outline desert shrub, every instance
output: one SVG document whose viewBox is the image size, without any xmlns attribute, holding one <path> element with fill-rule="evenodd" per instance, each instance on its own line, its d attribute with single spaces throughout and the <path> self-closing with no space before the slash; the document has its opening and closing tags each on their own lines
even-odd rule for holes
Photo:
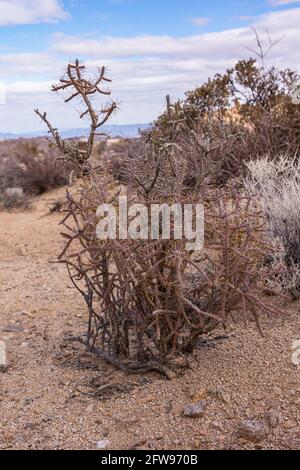
<svg viewBox="0 0 300 470">
<path fill-rule="evenodd" d="M 222 186 L 245 171 L 242 167 L 249 158 L 248 137 L 244 130 L 234 123 L 230 123 L 219 121 L 212 122 L 200 121 L 192 131 L 182 134 L 178 140 L 177 148 L 179 152 L 183 152 L 187 160 L 187 164 L 189 169 L 186 176 L 186 183 L 188 187 L 192 188 L 206 181 L 207 185 L 214 187 Z"/>
<path fill-rule="evenodd" d="M 6 188 L 15 187 L 22 188 L 23 192 L 28 196 L 37 195 L 60 186 L 68 184 L 69 176 L 72 169 L 70 165 L 67 167 L 57 160 L 58 154 L 53 148 L 47 144 L 39 145 L 40 144 L 30 140 L 21 140 L 8 144 L 1 144 L 2 151 L 0 157 L 0 192 L 4 192 Z"/>
<path fill-rule="evenodd" d="M 283 249 L 275 259 L 276 263 L 280 262 L 288 267 L 290 271 L 282 278 L 281 282 L 291 290 L 299 289 L 300 285 L 300 278 L 299 276 L 300 264 L 300 164 L 298 158 L 287 155 L 281 155 L 277 159 L 266 157 L 248 163 L 249 174 L 245 181 L 246 188 L 252 193 L 258 194 L 261 206 L 268 220 L 270 237 L 281 242 Z"/>
<path fill-rule="evenodd" d="M 111 145 L 108 141 L 104 150 L 101 154 L 101 159 L 104 163 L 109 173 L 113 176 L 115 180 L 121 183 L 127 183 L 127 168 L 138 156 L 142 154 L 143 150 L 144 142 L 142 138 L 133 138 L 131 139 L 121 139 L 117 142 L 113 142 Z"/>
<path fill-rule="evenodd" d="M 80 195 L 67 194 L 68 206 L 63 220 L 65 244 L 59 260 L 66 265 L 73 284 L 83 296 L 88 308 L 88 330 L 86 339 L 81 339 L 89 349 L 121 369 L 133 372 L 154 369 L 170 374 L 169 365 L 178 355 L 193 351 L 200 336 L 220 326 L 225 327 L 237 308 L 245 319 L 252 316 L 259 326 L 259 313 L 275 313 L 277 309 L 264 301 L 262 296 L 270 270 L 264 263 L 265 255 L 273 250 L 265 240 L 265 219 L 254 197 L 238 192 L 235 186 L 223 183 L 223 188 L 216 189 L 219 162 L 206 149 L 210 142 L 202 142 L 198 135 L 210 132 L 207 126 L 194 133 L 194 140 L 187 149 L 188 142 L 182 139 L 181 123 L 169 115 L 164 134 L 144 133 L 141 139 L 127 146 L 122 173 L 126 186 L 121 189 L 107 169 L 98 165 L 97 169 L 92 169 L 90 160 L 94 143 L 95 132 L 110 116 L 114 105 L 103 108 L 105 116 L 101 119 L 92 106 L 89 95 L 101 91 L 100 84 L 105 78 L 105 68 L 99 69 L 99 77 L 92 82 L 85 79 L 85 67 L 78 61 L 67 66 L 67 75 L 53 90 L 69 88 L 70 96 L 66 102 L 78 96 L 87 104 L 81 116 L 90 115 L 91 127 L 88 149 L 80 157 L 72 148 L 68 148 L 43 113 L 36 112 L 47 124 L 57 146 L 68 160 L 75 159 L 83 177 Z M 146 208 L 148 215 L 152 204 L 174 204 L 188 204 L 193 208 L 200 203 L 205 207 L 205 248 L 201 250 L 186 246 L 189 236 L 185 233 L 180 237 L 175 237 L 175 217 L 170 218 L 170 233 L 165 236 L 160 222 L 156 239 L 149 237 L 149 227 L 142 225 L 141 212 Z M 107 213 L 113 207 L 119 215 L 119 195 L 126 195 L 128 204 L 139 203 L 137 213 L 128 213 L 129 222 L 135 226 L 134 237 L 100 237 L 96 227 L 106 215 L 97 211 L 103 203 Z M 193 147 L 197 145 L 206 157 L 203 168 L 192 162 Z M 191 171 L 196 175 L 196 182 L 190 183 Z M 115 231 L 120 230 L 120 222 L 116 222 Z M 223 141 L 219 139 L 218 145 L 223 146 Z"/>
<path fill-rule="evenodd" d="M 22 188 L 18 187 L 15 187 L 11 188 L 6 188 L 4 192 L 0 194 L 0 207 L 7 210 L 16 209 L 28 209 L 30 206 L 30 201 L 29 197 L 25 194 Z"/>
<path fill-rule="evenodd" d="M 195 165 L 200 168 L 211 162 L 218 162 L 218 167 L 214 166 L 215 172 L 218 168 L 221 173 L 213 178 L 223 185 L 232 177 L 245 174 L 247 162 L 268 154 L 276 156 L 279 152 L 295 154 L 299 149 L 300 108 L 291 101 L 293 87 L 299 76 L 296 72 L 289 70 L 278 70 L 273 67 L 269 69 L 259 65 L 255 59 L 241 60 L 223 75 L 219 74 L 194 90 L 187 92 L 184 100 L 171 103 L 168 97 L 166 111 L 155 121 L 153 127 L 144 137 L 152 140 L 158 148 L 166 142 L 172 142 L 179 145 L 183 142 L 194 142 L 191 153 L 194 161 L 191 167 L 191 181 L 193 181 L 193 170 Z"/>
<path fill-rule="evenodd" d="M 142 131 L 139 139 L 122 142 L 114 147 L 108 160 L 108 166 L 117 181 L 126 182 L 126 166 L 130 166 L 138 153 L 145 153 L 145 148 L 150 144 L 158 154 L 168 145 L 172 145 L 174 151 L 185 153 L 190 159 L 187 163 L 190 171 L 185 182 L 190 188 L 204 178 L 216 185 L 224 185 L 232 178 L 247 174 L 246 163 L 268 154 L 275 157 L 280 152 L 292 155 L 298 152 L 300 137 L 300 107 L 292 102 L 292 92 L 300 75 L 289 69 L 279 70 L 274 67 L 269 68 L 253 59 L 239 61 L 223 74 L 217 74 L 195 89 L 186 93 L 185 99 L 172 103 L 168 96 L 166 109 L 156 120 L 150 130 Z"/>
</svg>

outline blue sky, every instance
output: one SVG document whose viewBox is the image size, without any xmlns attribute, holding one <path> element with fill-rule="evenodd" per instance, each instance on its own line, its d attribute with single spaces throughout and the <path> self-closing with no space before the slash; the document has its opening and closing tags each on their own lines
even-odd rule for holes
<svg viewBox="0 0 300 470">
<path fill-rule="evenodd" d="M 149 122 L 162 110 L 165 94 L 170 93 L 174 99 L 182 97 L 185 91 L 201 83 L 216 72 L 221 72 L 241 57 L 250 56 L 245 46 L 254 47 L 253 35 L 250 26 L 254 25 L 262 35 L 268 30 L 274 39 L 285 36 L 269 57 L 270 64 L 299 68 L 299 47 L 300 1 L 280 0 L 212 0 L 208 1 L 188 0 L 0 0 L 0 82 L 6 86 L 6 104 L 0 106 L 0 132 L 23 132 L 40 129 L 40 124 L 33 115 L 32 108 L 36 106 L 48 110 L 61 128 L 83 127 L 87 124 L 78 121 L 78 115 L 72 109 L 63 107 L 61 99 L 48 91 L 51 83 L 60 75 L 64 65 L 70 58 L 82 58 L 91 69 L 98 65 L 107 65 L 113 80 L 113 98 L 120 100 L 120 110 L 112 121 L 118 123 Z"/>
<path fill-rule="evenodd" d="M 21 51 L 42 51 L 49 43 L 50 36 L 59 31 L 71 35 L 75 33 L 85 35 L 107 35 L 128 37 L 146 34 L 153 35 L 170 35 L 176 37 L 187 36 L 199 33 L 199 28 L 203 32 L 219 31 L 236 27 L 243 27 L 246 23 L 251 23 L 256 16 L 279 8 L 283 10 L 298 2 L 284 3 L 260 0 L 213 0 L 207 1 L 197 0 L 65 0 L 59 2 L 67 16 L 59 21 L 54 18 L 52 21 L 32 24 L 5 25 L 0 27 L 0 42 L 2 51 L 16 50 Z M 199 18 L 204 20 L 201 25 L 196 24 Z"/>
</svg>

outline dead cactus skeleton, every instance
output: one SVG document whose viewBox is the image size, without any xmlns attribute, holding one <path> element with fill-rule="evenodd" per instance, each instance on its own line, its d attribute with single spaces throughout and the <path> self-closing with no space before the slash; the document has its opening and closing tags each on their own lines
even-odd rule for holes
<svg viewBox="0 0 300 470">
<path fill-rule="evenodd" d="M 106 71 L 104 66 L 98 69 L 98 75 L 94 80 L 86 78 L 85 74 L 86 68 L 78 59 L 73 63 L 68 64 L 65 76 L 60 79 L 59 83 L 52 86 L 52 92 L 69 91 L 69 96 L 63 100 L 67 103 L 75 99 L 79 98 L 83 104 L 84 108 L 80 115 L 81 119 L 88 117 L 90 122 L 90 130 L 88 139 L 86 149 L 82 149 L 77 143 L 70 143 L 61 138 L 58 129 L 53 127 L 45 112 L 43 113 L 36 109 L 35 112 L 42 120 L 48 128 L 48 132 L 53 138 L 56 146 L 62 154 L 63 158 L 75 165 L 78 171 L 79 175 L 89 175 L 90 169 L 89 160 L 93 151 L 96 136 L 101 136 L 105 135 L 99 130 L 107 122 L 117 106 L 115 102 L 105 105 L 101 110 L 97 111 L 92 102 L 93 98 L 98 95 L 110 96 L 111 91 L 102 88 L 103 83 L 111 83 L 110 79 L 106 77 Z"/>
</svg>

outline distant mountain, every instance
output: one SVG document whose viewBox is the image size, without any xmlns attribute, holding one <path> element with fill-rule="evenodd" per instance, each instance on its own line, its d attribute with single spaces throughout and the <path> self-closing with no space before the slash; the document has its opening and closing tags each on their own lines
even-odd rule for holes
<svg viewBox="0 0 300 470">
<path fill-rule="evenodd" d="M 139 129 L 144 130 L 150 127 L 150 124 L 126 124 L 124 125 L 109 125 L 101 127 L 101 132 L 105 132 L 112 137 L 124 137 L 133 138 L 138 136 Z M 45 132 L 41 132 L 23 133 L 18 134 L 8 133 L 0 133 L 0 139 L 4 140 L 20 138 L 29 138 L 40 137 L 45 136 Z M 80 129 L 73 129 L 61 131 L 61 137 L 65 138 L 87 137 L 89 133 L 89 129 L 78 128 Z"/>
</svg>

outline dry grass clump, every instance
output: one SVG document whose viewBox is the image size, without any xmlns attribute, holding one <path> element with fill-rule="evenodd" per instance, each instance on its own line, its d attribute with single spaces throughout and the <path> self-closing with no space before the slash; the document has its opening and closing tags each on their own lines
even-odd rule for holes
<svg viewBox="0 0 300 470">
<path fill-rule="evenodd" d="M 280 263 L 287 266 L 289 270 L 284 276 L 279 279 L 279 283 L 294 292 L 300 288 L 300 209 L 300 164 L 299 159 L 285 154 L 278 157 L 277 159 L 266 157 L 248 163 L 249 174 L 245 181 L 246 188 L 253 194 L 256 193 L 259 197 L 261 206 L 268 220 L 270 238 L 281 241 L 282 249 L 277 254 L 274 261 L 277 265 Z"/>
<path fill-rule="evenodd" d="M 23 189 L 19 187 L 13 188 L 6 188 L 4 192 L 0 194 L 0 207 L 6 210 L 19 209 L 26 209 L 30 208 L 30 200 L 28 196 L 24 193 Z"/>
<path fill-rule="evenodd" d="M 10 188 L 18 188 L 23 194 L 24 203 L 23 207 L 26 207 L 28 198 L 42 193 L 60 186 L 68 184 L 70 174 L 72 170 L 71 165 L 67 166 L 62 164 L 61 161 L 57 160 L 58 154 L 49 144 L 39 140 L 21 140 L 7 143 L 5 142 L 1 143 L 0 166 L 0 192 L 9 205 L 11 204 L 8 200 L 6 191 Z M 15 197 L 16 205 L 21 200 L 20 196 Z"/>
<path fill-rule="evenodd" d="M 52 214 L 62 212 L 65 207 L 66 203 L 66 202 L 65 198 L 57 198 L 53 200 L 48 204 L 49 212 L 49 214 Z"/>
</svg>

